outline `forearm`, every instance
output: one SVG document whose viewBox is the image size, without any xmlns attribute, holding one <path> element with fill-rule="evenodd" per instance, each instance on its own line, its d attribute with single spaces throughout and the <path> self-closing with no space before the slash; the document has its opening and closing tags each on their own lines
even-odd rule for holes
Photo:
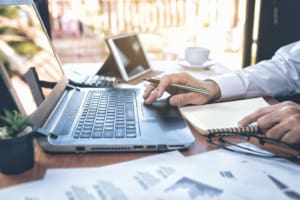
<svg viewBox="0 0 300 200">
<path fill-rule="evenodd" d="M 261 96 L 268 96 L 291 95 L 298 93 L 300 93 L 300 47 L 294 47 L 297 45 L 289 45 L 280 49 L 271 60 L 264 61 L 252 66 L 245 69 L 211 78 L 213 80 L 219 85 L 221 92 L 220 99 L 223 100 L 241 98 L 247 98 Z M 296 43 L 300 46 L 300 44 Z"/>
</svg>

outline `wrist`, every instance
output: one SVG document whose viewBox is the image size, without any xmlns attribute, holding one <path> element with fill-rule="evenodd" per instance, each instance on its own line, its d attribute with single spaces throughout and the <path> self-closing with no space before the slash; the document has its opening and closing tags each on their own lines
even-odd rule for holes
<svg viewBox="0 0 300 200">
<path fill-rule="evenodd" d="M 206 81 L 207 86 L 210 90 L 211 91 L 210 96 L 210 100 L 213 101 L 219 100 L 221 96 L 221 91 L 219 85 L 214 81 L 209 79 L 204 81 L 205 83 Z"/>
</svg>

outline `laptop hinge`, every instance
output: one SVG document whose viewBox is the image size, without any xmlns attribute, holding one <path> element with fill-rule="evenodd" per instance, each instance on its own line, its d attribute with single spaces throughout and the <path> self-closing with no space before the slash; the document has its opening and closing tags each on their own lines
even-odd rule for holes
<svg viewBox="0 0 300 200">
<path fill-rule="evenodd" d="M 68 84 L 66 88 L 66 90 L 71 90 L 76 89 L 74 90 L 80 91 L 80 88 L 72 85 L 70 84 Z"/>
<path fill-rule="evenodd" d="M 49 137 L 53 139 L 59 138 L 58 137 L 58 135 L 57 135 L 53 133 L 52 133 L 46 129 L 42 128 L 38 128 L 36 131 L 36 133 L 40 135 Z"/>
</svg>

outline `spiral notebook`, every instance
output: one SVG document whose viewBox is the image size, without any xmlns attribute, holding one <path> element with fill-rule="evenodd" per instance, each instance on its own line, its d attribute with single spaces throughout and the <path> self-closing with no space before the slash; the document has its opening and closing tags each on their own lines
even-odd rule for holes
<svg viewBox="0 0 300 200">
<path fill-rule="evenodd" d="M 248 127 L 238 127 L 238 121 L 242 119 L 245 116 L 256 111 L 257 109 L 270 105 L 262 98 L 253 98 L 251 99 L 246 99 L 227 102 L 214 103 L 210 104 L 203 105 L 189 106 L 181 107 L 180 110 L 185 119 L 199 132 L 204 135 L 207 135 L 211 133 L 222 132 L 234 132 L 238 133 L 249 132 L 257 132 L 258 130 L 254 123 Z"/>
</svg>

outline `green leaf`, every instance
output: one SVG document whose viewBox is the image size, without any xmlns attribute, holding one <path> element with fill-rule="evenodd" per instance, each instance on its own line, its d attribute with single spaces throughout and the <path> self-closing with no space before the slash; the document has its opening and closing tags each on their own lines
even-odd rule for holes
<svg viewBox="0 0 300 200">
<path fill-rule="evenodd" d="M 10 136 L 15 137 L 20 133 L 28 126 L 30 125 L 30 122 L 28 117 L 24 116 L 22 116 L 19 112 L 15 110 L 11 111 L 5 109 L 4 111 L 4 115 L 2 116 L 0 116 L 0 120 L 4 123 L 7 128 L 7 131 Z"/>
</svg>

